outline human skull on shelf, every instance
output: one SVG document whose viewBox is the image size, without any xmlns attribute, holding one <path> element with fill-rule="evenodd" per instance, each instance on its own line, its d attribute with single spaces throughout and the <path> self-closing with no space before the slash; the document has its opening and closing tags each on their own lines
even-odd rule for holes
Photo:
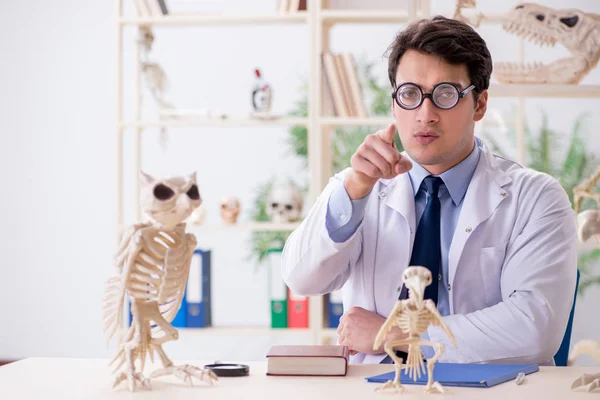
<svg viewBox="0 0 600 400">
<path fill-rule="evenodd" d="M 225 196 L 221 199 L 220 206 L 220 212 L 221 216 L 226 223 L 232 224 L 236 223 L 240 212 L 241 207 L 240 202 L 238 198 L 233 196 Z"/>
<path fill-rule="evenodd" d="M 303 205 L 303 198 L 298 188 L 292 185 L 280 185 L 273 187 L 268 196 L 266 211 L 270 220 L 275 223 L 289 223 L 299 220 L 301 216 Z"/>
</svg>

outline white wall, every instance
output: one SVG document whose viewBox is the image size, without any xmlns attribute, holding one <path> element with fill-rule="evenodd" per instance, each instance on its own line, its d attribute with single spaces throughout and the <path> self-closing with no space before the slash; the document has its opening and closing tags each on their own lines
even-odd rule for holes
<svg viewBox="0 0 600 400">
<path fill-rule="evenodd" d="M 52 2 L 25 0 L 4 4 L 0 16 L 0 130 L 5 145 L 0 146 L 0 177 L 4 186 L 0 212 L 3 229 L 0 233 L 2 284 L 0 292 L 0 359 L 42 356 L 106 357 L 113 353 L 105 348 L 100 318 L 103 283 L 112 271 L 112 255 L 115 248 L 116 150 L 115 146 L 116 86 L 114 13 L 112 2 L 80 1 Z M 249 114 L 253 67 L 259 66 L 275 89 L 275 112 L 288 112 L 300 95 L 299 89 L 307 76 L 307 29 L 303 26 L 266 26 L 260 27 L 156 28 L 155 54 L 171 79 L 167 99 L 182 108 L 218 108 L 233 117 Z M 170 129 L 166 151 L 160 147 L 158 131 L 149 130 L 143 134 L 142 168 L 156 174 L 198 172 L 200 187 L 209 213 L 208 222 L 218 222 L 217 205 L 222 194 L 237 194 L 246 208 L 240 219 L 247 221 L 256 186 L 276 173 L 279 178 L 291 177 L 302 182 L 306 180 L 300 161 L 289 153 L 285 128 Z M 214 248 L 214 320 L 217 325 L 267 325 L 269 317 L 264 269 L 246 261 L 248 235 L 242 232 L 234 234 L 197 232 L 201 246 Z M 231 360 L 262 359 L 272 340 L 266 337 L 224 339 L 198 335 L 185 337 L 165 349 L 174 357 Z M 335 27 L 332 33 L 333 51 L 349 51 L 378 63 L 376 70 L 385 84 L 386 63 L 380 58 L 399 26 L 391 25 L 348 25 Z M 555 100 L 527 100 L 528 113 L 537 121 L 539 104 L 551 111 L 551 122 L 558 130 L 568 132 L 579 110 L 597 110 L 600 100 Z M 275 8 L 275 1 L 248 2 L 240 0 L 201 2 L 172 0 L 171 9 L 237 12 L 268 12 Z M 573 340 L 585 337 L 600 339 L 600 321 L 591 317 L 600 298 L 598 287 L 579 301 Z M 514 54 L 507 35 L 496 28 L 481 29 L 495 59 L 509 60 Z M 127 131 L 125 143 L 127 222 L 133 221 L 133 132 Z M 126 116 L 132 116 L 132 28 L 126 30 L 125 49 Z M 592 1 L 572 1 L 568 5 L 600 13 L 600 4 Z M 153 119 L 155 108 L 145 91 L 143 116 Z M 491 100 L 492 106 L 509 111 L 514 100 Z M 448 12 L 450 2 L 433 1 L 433 12 Z M 600 84 L 600 67 L 582 82 Z M 303 342 L 298 336 L 275 338 L 276 342 Z M 590 147 L 598 149 L 598 141 L 590 127 Z M 597 116 L 590 123 L 591 128 L 600 122 Z M 388 0 L 389 7 L 398 7 L 397 2 Z M 507 7 L 494 3 L 497 12 Z M 560 5 L 557 0 L 543 4 Z"/>
</svg>

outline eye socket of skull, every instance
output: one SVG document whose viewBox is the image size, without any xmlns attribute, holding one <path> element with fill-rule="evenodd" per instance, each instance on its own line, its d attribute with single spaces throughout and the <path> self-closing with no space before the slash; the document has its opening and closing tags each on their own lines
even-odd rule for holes
<svg viewBox="0 0 600 400">
<path fill-rule="evenodd" d="M 571 17 L 561 18 L 559 19 L 561 23 L 565 25 L 570 28 L 573 28 L 578 22 L 579 17 L 576 15 L 575 15 Z"/>
<path fill-rule="evenodd" d="M 290 204 L 286 204 L 285 207 L 285 208 L 287 211 L 291 211 L 293 208 L 294 207 Z"/>
<path fill-rule="evenodd" d="M 190 199 L 195 200 L 199 200 L 200 198 L 200 197 L 197 185 L 193 184 L 190 188 L 186 193 Z"/>
<path fill-rule="evenodd" d="M 545 16 L 542 14 L 537 14 L 536 17 L 536 19 L 540 21 L 541 22 L 543 22 L 545 20 Z"/>
<path fill-rule="evenodd" d="M 279 203 L 277 202 L 272 202 L 271 204 L 271 208 L 277 208 L 279 207 Z"/>
<path fill-rule="evenodd" d="M 165 201 L 173 197 L 175 194 L 173 190 L 163 184 L 159 184 L 154 188 L 153 193 L 156 199 L 163 201 Z"/>
</svg>

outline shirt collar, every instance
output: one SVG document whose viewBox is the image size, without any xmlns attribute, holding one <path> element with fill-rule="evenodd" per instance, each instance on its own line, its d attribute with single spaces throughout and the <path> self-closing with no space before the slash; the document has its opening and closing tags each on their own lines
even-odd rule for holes
<svg viewBox="0 0 600 400">
<path fill-rule="evenodd" d="M 440 175 L 439 176 L 443 181 L 456 207 L 462 202 L 472 176 L 478 164 L 480 153 L 478 143 L 475 143 L 474 147 L 470 154 L 462 161 L 458 164 Z M 407 155 L 414 167 L 408 172 L 412 184 L 413 192 L 416 196 L 425 177 L 431 175 L 427 170 L 413 160 Z"/>
</svg>

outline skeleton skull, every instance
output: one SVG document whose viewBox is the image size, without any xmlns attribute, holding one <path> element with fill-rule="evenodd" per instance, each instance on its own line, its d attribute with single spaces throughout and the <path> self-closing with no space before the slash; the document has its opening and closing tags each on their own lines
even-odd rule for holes
<svg viewBox="0 0 600 400">
<path fill-rule="evenodd" d="M 503 25 L 504 30 L 542 46 L 547 45 L 553 46 L 557 43 L 561 44 L 571 53 L 571 57 L 558 60 L 548 65 L 537 63 L 526 65 L 514 63 L 495 63 L 494 68 L 494 76 L 500 83 L 542 83 L 573 84 L 577 83 L 597 64 L 600 57 L 600 16 L 575 9 L 557 10 L 532 3 L 523 3 L 514 7 L 506 16 L 506 21 Z"/>
<path fill-rule="evenodd" d="M 409 297 L 414 298 L 417 304 L 422 305 L 425 289 L 428 286 L 432 283 L 432 278 L 430 270 L 422 266 L 408 266 L 403 273 L 403 281 L 409 291 Z"/>
<path fill-rule="evenodd" d="M 156 179 L 144 172 L 140 172 L 141 207 L 143 212 L 147 215 L 153 225 L 160 229 L 171 230 L 190 216 L 195 209 L 200 206 L 202 202 L 196 182 L 196 173 L 183 177 L 175 177 L 164 179 Z"/>
<path fill-rule="evenodd" d="M 225 196 L 221 199 L 220 206 L 220 213 L 223 220 L 227 223 L 232 224 L 236 224 L 241 209 L 241 205 L 239 199 L 233 196 Z"/>
<path fill-rule="evenodd" d="M 288 223 L 296 221 L 300 218 L 303 206 L 303 199 L 301 194 L 297 187 L 293 185 L 277 185 L 271 190 L 268 197 L 266 210 L 269 218 L 273 223 Z"/>
</svg>

